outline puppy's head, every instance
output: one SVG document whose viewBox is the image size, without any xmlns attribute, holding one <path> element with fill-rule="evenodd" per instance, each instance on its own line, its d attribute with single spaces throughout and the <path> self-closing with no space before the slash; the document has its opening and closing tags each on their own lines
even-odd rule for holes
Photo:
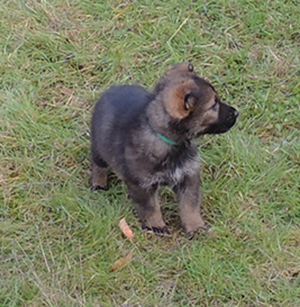
<svg viewBox="0 0 300 307">
<path fill-rule="evenodd" d="M 229 130 L 235 123 L 239 113 L 236 109 L 224 103 L 220 100 L 216 91 L 210 83 L 197 75 L 194 71 L 193 65 L 189 63 L 182 63 L 176 65 L 165 73 L 155 88 L 155 92 L 157 96 L 163 104 L 165 110 L 169 115 L 171 119 L 169 125 L 180 133 L 187 135 L 188 138 L 194 138 L 204 134 L 214 134 L 223 133 Z"/>
</svg>

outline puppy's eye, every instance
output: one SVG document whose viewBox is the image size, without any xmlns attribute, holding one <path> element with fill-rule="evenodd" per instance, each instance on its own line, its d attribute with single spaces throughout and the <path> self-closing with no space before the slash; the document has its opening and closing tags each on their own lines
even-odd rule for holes
<svg viewBox="0 0 300 307">
<path fill-rule="evenodd" d="M 213 110 L 216 111 L 217 111 L 218 107 L 218 102 L 217 99 L 212 107 Z"/>
</svg>

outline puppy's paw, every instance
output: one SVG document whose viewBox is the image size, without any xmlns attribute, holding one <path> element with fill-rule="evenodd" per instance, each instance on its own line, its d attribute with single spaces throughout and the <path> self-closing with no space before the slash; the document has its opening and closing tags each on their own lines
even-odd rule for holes
<svg viewBox="0 0 300 307">
<path fill-rule="evenodd" d="M 158 235 L 163 235 L 170 234 L 170 232 L 167 227 L 162 217 L 161 211 L 157 209 L 150 215 L 149 214 L 141 220 L 142 224 L 142 229 L 145 230 L 150 233 L 154 233 Z"/>
<path fill-rule="evenodd" d="M 182 220 L 183 226 L 187 234 L 188 233 L 192 233 L 197 232 L 199 228 L 205 227 L 205 223 L 202 218 L 200 214 L 194 213 L 195 214 L 190 213 L 187 215 L 188 214 L 183 215 L 182 213 Z"/>
<path fill-rule="evenodd" d="M 108 190 L 108 187 L 107 186 L 101 187 L 103 186 L 94 186 L 90 185 L 90 188 L 92 192 L 94 192 L 100 190 L 106 190 L 104 191 Z"/>
<path fill-rule="evenodd" d="M 102 185 L 93 184 L 92 179 L 90 179 L 89 182 L 89 184 L 91 192 L 94 192 L 100 190 L 106 190 L 104 191 L 108 190 L 108 186 L 106 185 L 102 186 Z"/>
<path fill-rule="evenodd" d="M 195 238 L 196 237 L 205 237 L 211 229 L 211 226 L 209 224 L 205 224 L 205 225 L 200 227 L 195 231 L 186 232 L 186 235 L 189 240 L 191 240 Z"/>
<path fill-rule="evenodd" d="M 153 233 L 157 235 L 170 235 L 170 231 L 169 230 L 167 227 L 168 226 L 158 227 L 151 227 L 144 225 L 142 225 L 142 230 L 143 230 L 148 233 Z"/>
<path fill-rule="evenodd" d="M 100 167 L 94 163 L 92 165 L 92 170 L 91 175 L 89 180 L 90 188 L 91 186 L 91 191 L 103 190 L 107 190 L 108 189 L 107 184 L 108 169 L 106 168 Z"/>
</svg>

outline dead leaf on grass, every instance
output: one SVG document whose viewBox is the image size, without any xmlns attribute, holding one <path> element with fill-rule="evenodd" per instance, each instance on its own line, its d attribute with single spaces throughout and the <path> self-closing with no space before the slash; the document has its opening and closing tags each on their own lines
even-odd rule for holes
<svg viewBox="0 0 300 307">
<path fill-rule="evenodd" d="M 119 223 L 119 226 L 124 235 L 132 242 L 135 243 L 135 239 L 134 234 L 128 225 L 125 219 L 126 218 L 122 218 Z"/>
<path fill-rule="evenodd" d="M 132 251 L 130 251 L 128 255 L 124 257 L 123 257 L 118 260 L 111 266 L 111 270 L 114 271 L 118 270 L 128 263 L 133 257 L 134 256 L 134 252 Z"/>
</svg>

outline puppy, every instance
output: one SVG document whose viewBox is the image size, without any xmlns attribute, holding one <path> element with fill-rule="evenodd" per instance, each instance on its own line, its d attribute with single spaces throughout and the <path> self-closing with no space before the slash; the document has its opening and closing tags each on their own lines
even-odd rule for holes
<svg viewBox="0 0 300 307">
<path fill-rule="evenodd" d="M 207 81 L 196 74 L 191 63 L 182 63 L 176 65 L 165 73 L 151 92 L 139 85 L 127 85 L 113 86 L 105 92 L 97 103 L 94 109 L 91 122 L 91 142 L 92 170 L 90 182 L 92 189 L 105 189 L 107 184 L 107 177 L 110 166 L 125 181 L 131 198 L 142 224 L 142 228 L 158 233 L 170 233 L 162 217 L 157 195 L 157 191 L 160 186 L 167 185 L 172 187 L 177 196 L 182 224 L 188 234 L 195 232 L 205 225 L 201 215 L 199 187 L 201 182 L 197 145 L 194 140 L 202 135 L 223 133 L 229 130 L 235 123 L 239 113 L 236 109 L 222 102 L 213 86 Z"/>
</svg>

